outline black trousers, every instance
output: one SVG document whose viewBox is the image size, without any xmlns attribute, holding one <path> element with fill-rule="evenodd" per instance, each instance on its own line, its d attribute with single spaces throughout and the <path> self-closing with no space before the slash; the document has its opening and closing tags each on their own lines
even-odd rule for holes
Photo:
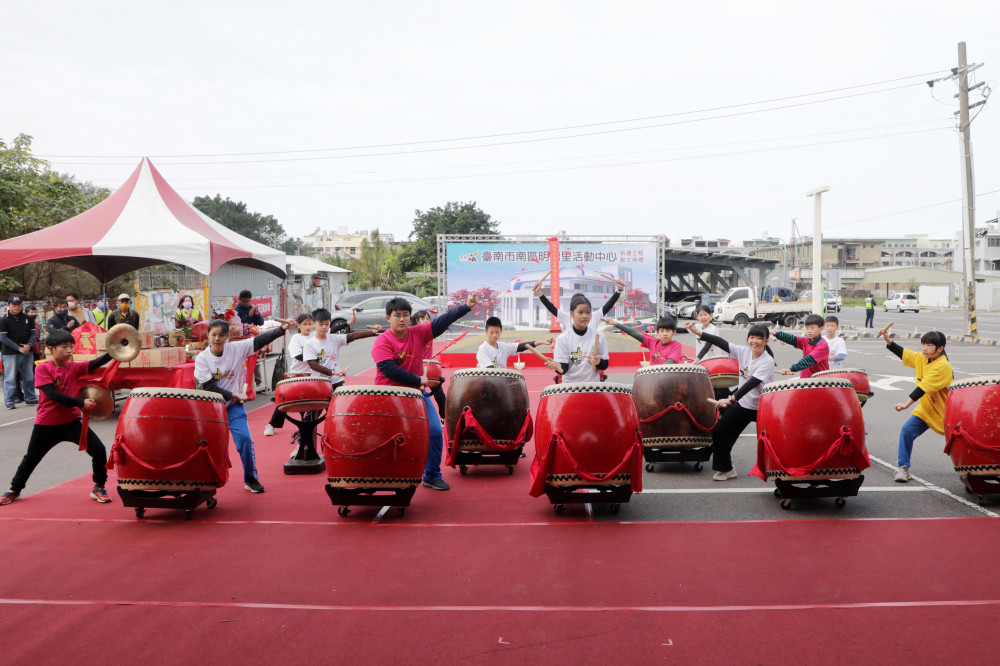
<svg viewBox="0 0 1000 666">
<path fill-rule="evenodd" d="M 446 395 L 441 385 L 437 385 L 430 389 L 430 393 L 434 398 L 438 407 L 439 416 L 443 419 L 445 417 Z"/>
<path fill-rule="evenodd" d="M 72 442 L 74 446 L 78 444 L 82 431 L 82 420 L 76 420 L 65 424 L 55 425 L 34 425 L 29 441 L 27 450 L 12 480 L 10 490 L 20 493 L 25 486 L 29 477 L 44 456 L 57 444 L 63 442 Z M 107 452 L 100 438 L 88 427 L 87 436 L 87 454 L 92 457 L 93 480 L 96 485 L 102 486 L 106 483 L 108 475 L 105 465 L 107 461 Z"/>
<path fill-rule="evenodd" d="M 868 327 L 874 328 L 874 319 L 875 309 L 866 309 L 865 328 L 870 328 Z"/>
<path fill-rule="evenodd" d="M 744 408 L 736 402 L 723 410 L 719 420 L 712 431 L 712 469 L 716 471 L 727 472 L 733 469 L 731 452 L 739 436 L 750 423 L 756 421 L 757 411 Z"/>
</svg>

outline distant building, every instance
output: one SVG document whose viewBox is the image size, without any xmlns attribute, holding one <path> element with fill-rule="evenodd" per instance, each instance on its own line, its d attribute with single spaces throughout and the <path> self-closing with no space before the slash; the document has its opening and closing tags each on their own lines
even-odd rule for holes
<svg viewBox="0 0 1000 666">
<path fill-rule="evenodd" d="M 328 230 L 324 231 L 318 228 L 311 234 L 303 236 L 303 241 L 307 242 L 315 248 L 318 256 L 335 256 L 360 258 L 362 241 L 371 242 L 374 234 L 378 234 L 379 239 L 393 246 L 399 246 L 393 234 L 384 234 L 378 231 L 359 230 L 348 234 L 348 226 L 340 226 L 335 230 Z"/>
<path fill-rule="evenodd" d="M 716 250 L 730 247 L 731 243 L 730 239 L 706 239 L 700 236 L 682 236 L 680 239 L 680 247 L 692 249 L 711 249 Z"/>
</svg>

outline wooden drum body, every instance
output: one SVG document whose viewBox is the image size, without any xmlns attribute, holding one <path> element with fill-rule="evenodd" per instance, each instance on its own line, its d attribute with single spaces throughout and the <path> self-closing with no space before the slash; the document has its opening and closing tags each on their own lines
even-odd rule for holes
<svg viewBox="0 0 1000 666">
<path fill-rule="evenodd" d="M 224 485 L 228 479 L 230 434 L 224 398 L 217 393 L 190 389 L 150 387 L 133 390 L 124 404 L 117 424 L 116 435 L 108 464 L 116 467 L 119 487 L 128 490 L 180 491 L 213 490 Z"/>
<path fill-rule="evenodd" d="M 953 382 L 948 390 L 944 426 L 947 445 L 944 451 L 951 456 L 955 470 L 962 476 L 1000 476 L 1000 376 L 984 376 Z"/>
<path fill-rule="evenodd" d="M 322 377 L 305 376 L 299 377 L 287 378 L 277 383 L 274 388 L 275 402 L 278 410 L 285 413 L 298 413 L 322 410 L 328 407 L 334 389 L 329 379 Z"/>
<path fill-rule="evenodd" d="M 556 486 L 603 485 L 632 485 L 633 490 L 641 491 L 642 452 L 638 418 L 630 387 L 612 383 L 570 383 L 550 386 L 542 391 L 535 422 L 535 440 L 536 456 L 532 466 L 532 496 L 539 496 L 545 484 Z"/>
<path fill-rule="evenodd" d="M 423 394 L 418 390 L 408 387 L 356 385 L 336 388 L 325 419 L 324 434 L 322 439 L 329 486 L 336 488 L 396 489 L 414 487 L 421 482 L 429 448 L 429 428 Z"/>
<path fill-rule="evenodd" d="M 716 357 L 714 358 L 706 358 L 700 361 L 699 365 L 707 370 L 710 380 L 713 389 L 723 389 L 735 387 L 739 381 L 739 369 L 738 360 L 726 357 Z"/>
<path fill-rule="evenodd" d="M 863 406 L 872 395 L 867 372 L 861 369 L 852 369 L 843 368 L 841 369 L 829 370 L 818 372 L 812 375 L 812 378 L 835 378 L 846 379 L 854 385 L 859 402 Z"/>
<path fill-rule="evenodd" d="M 643 368 L 636 372 L 632 392 L 639 420 L 643 446 L 647 448 L 668 449 L 681 449 L 711 446 L 712 442 L 711 430 L 716 420 L 716 408 L 710 401 L 713 397 L 713 388 L 707 368 L 696 365 L 674 365 L 668 364 Z"/>
<path fill-rule="evenodd" d="M 870 464 L 865 444 L 865 431 L 861 409 L 853 384 L 845 379 L 807 378 L 767 384 L 762 389 L 757 419 L 758 449 L 757 466 L 752 473 L 763 479 L 779 479 L 787 481 L 802 481 L 826 479 L 856 479 Z"/>
<path fill-rule="evenodd" d="M 446 400 L 445 417 L 446 421 L 445 432 L 453 437 L 452 446 L 459 450 L 508 450 L 521 447 L 530 436 L 530 412 L 529 397 L 523 374 L 514 370 L 491 368 L 458 370 L 452 374 Z M 467 410 L 485 432 L 486 442 L 468 422 Z M 524 433 L 526 423 L 529 431 Z"/>
</svg>

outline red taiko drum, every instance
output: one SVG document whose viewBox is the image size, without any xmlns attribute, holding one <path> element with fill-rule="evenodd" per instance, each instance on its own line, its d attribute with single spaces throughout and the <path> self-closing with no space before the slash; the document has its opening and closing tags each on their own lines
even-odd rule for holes
<svg viewBox="0 0 1000 666">
<path fill-rule="evenodd" d="M 872 394 L 867 373 L 863 369 L 843 368 L 841 369 L 829 370 L 818 372 L 812 375 L 813 378 L 839 378 L 846 379 L 854 385 L 858 399 L 863 407 Z"/>
<path fill-rule="evenodd" d="M 274 388 L 275 402 L 278 410 L 285 413 L 296 413 L 316 411 L 328 408 L 333 389 L 330 380 L 325 377 L 308 376 L 284 379 L 276 384 Z"/>
<path fill-rule="evenodd" d="M 416 486 L 421 481 L 428 453 L 430 435 L 423 394 L 418 390 L 409 387 L 357 385 L 337 388 L 334 392 L 325 420 L 322 442 L 329 486 L 337 488 L 400 489 Z"/>
<path fill-rule="evenodd" d="M 752 473 L 763 479 L 779 479 L 790 481 L 857 478 L 870 464 L 865 446 L 865 431 L 861 408 L 852 383 L 845 379 L 808 378 L 771 383 L 764 386 L 761 393 L 757 419 L 758 447 L 757 466 Z"/>
<path fill-rule="evenodd" d="M 995 476 L 1000 474 L 1000 376 L 984 376 L 953 382 L 948 390 L 944 426 L 947 445 L 944 451 L 951 456 L 955 470 L 961 476 Z"/>
<path fill-rule="evenodd" d="M 119 419 L 108 465 L 116 468 L 119 487 L 129 490 L 187 491 L 198 490 L 213 490 L 224 485 L 228 479 L 230 434 L 224 398 L 217 393 L 190 389 L 153 387 L 133 390 L 124 404 Z"/>
<path fill-rule="evenodd" d="M 713 396 L 713 389 L 707 368 L 696 365 L 678 365 L 668 364 L 643 368 L 636 372 L 632 392 L 639 420 L 643 446 L 647 448 L 668 449 L 681 449 L 711 446 L 712 442 L 711 430 L 716 421 L 716 408 L 710 400 Z"/>
<path fill-rule="evenodd" d="M 460 439 L 452 441 L 452 446 L 459 450 L 510 450 L 522 446 L 531 435 L 531 423 L 529 397 L 523 373 L 513 370 L 498 368 L 459 369 L 452 374 L 445 407 L 446 433 L 453 437 L 461 419 L 463 427 L 460 433 Z M 471 424 L 470 420 L 478 424 L 486 434 L 484 440 Z"/>
<path fill-rule="evenodd" d="M 535 421 L 535 442 L 536 454 L 532 467 L 532 496 L 543 493 L 545 484 L 557 486 L 604 485 L 631 485 L 635 491 L 641 490 L 642 451 L 638 417 L 630 388 L 621 384 L 583 382 L 548 386 L 541 394 Z"/>
<path fill-rule="evenodd" d="M 725 357 L 716 357 L 714 358 L 706 358 L 700 361 L 699 365 L 705 368 L 708 372 L 711 383 L 713 389 L 721 389 L 734 387 L 738 384 L 739 378 L 739 368 L 737 359 Z"/>
<path fill-rule="evenodd" d="M 440 361 L 428 359 L 423 360 L 424 368 L 424 374 L 429 379 L 441 379 L 443 375 L 442 372 L 442 367 Z"/>
</svg>

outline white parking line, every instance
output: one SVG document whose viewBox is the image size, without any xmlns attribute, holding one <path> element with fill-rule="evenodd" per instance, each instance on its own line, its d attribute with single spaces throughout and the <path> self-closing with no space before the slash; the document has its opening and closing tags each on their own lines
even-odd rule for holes
<svg viewBox="0 0 1000 666">
<path fill-rule="evenodd" d="M 31 420 L 35 417 L 29 417 L 21 419 L 4 424 L 0 424 L 0 428 L 4 427 L 18 423 L 30 420 Z"/>
<path fill-rule="evenodd" d="M 942 494 L 972 509 L 991 517 L 1000 518 L 1000 514 L 990 511 L 951 492 L 927 481 L 913 474 L 912 479 L 922 484 L 928 489 Z M 895 471 L 897 468 L 889 463 L 874 456 L 869 453 L 870 460 L 882 465 L 891 470 Z"/>
</svg>

